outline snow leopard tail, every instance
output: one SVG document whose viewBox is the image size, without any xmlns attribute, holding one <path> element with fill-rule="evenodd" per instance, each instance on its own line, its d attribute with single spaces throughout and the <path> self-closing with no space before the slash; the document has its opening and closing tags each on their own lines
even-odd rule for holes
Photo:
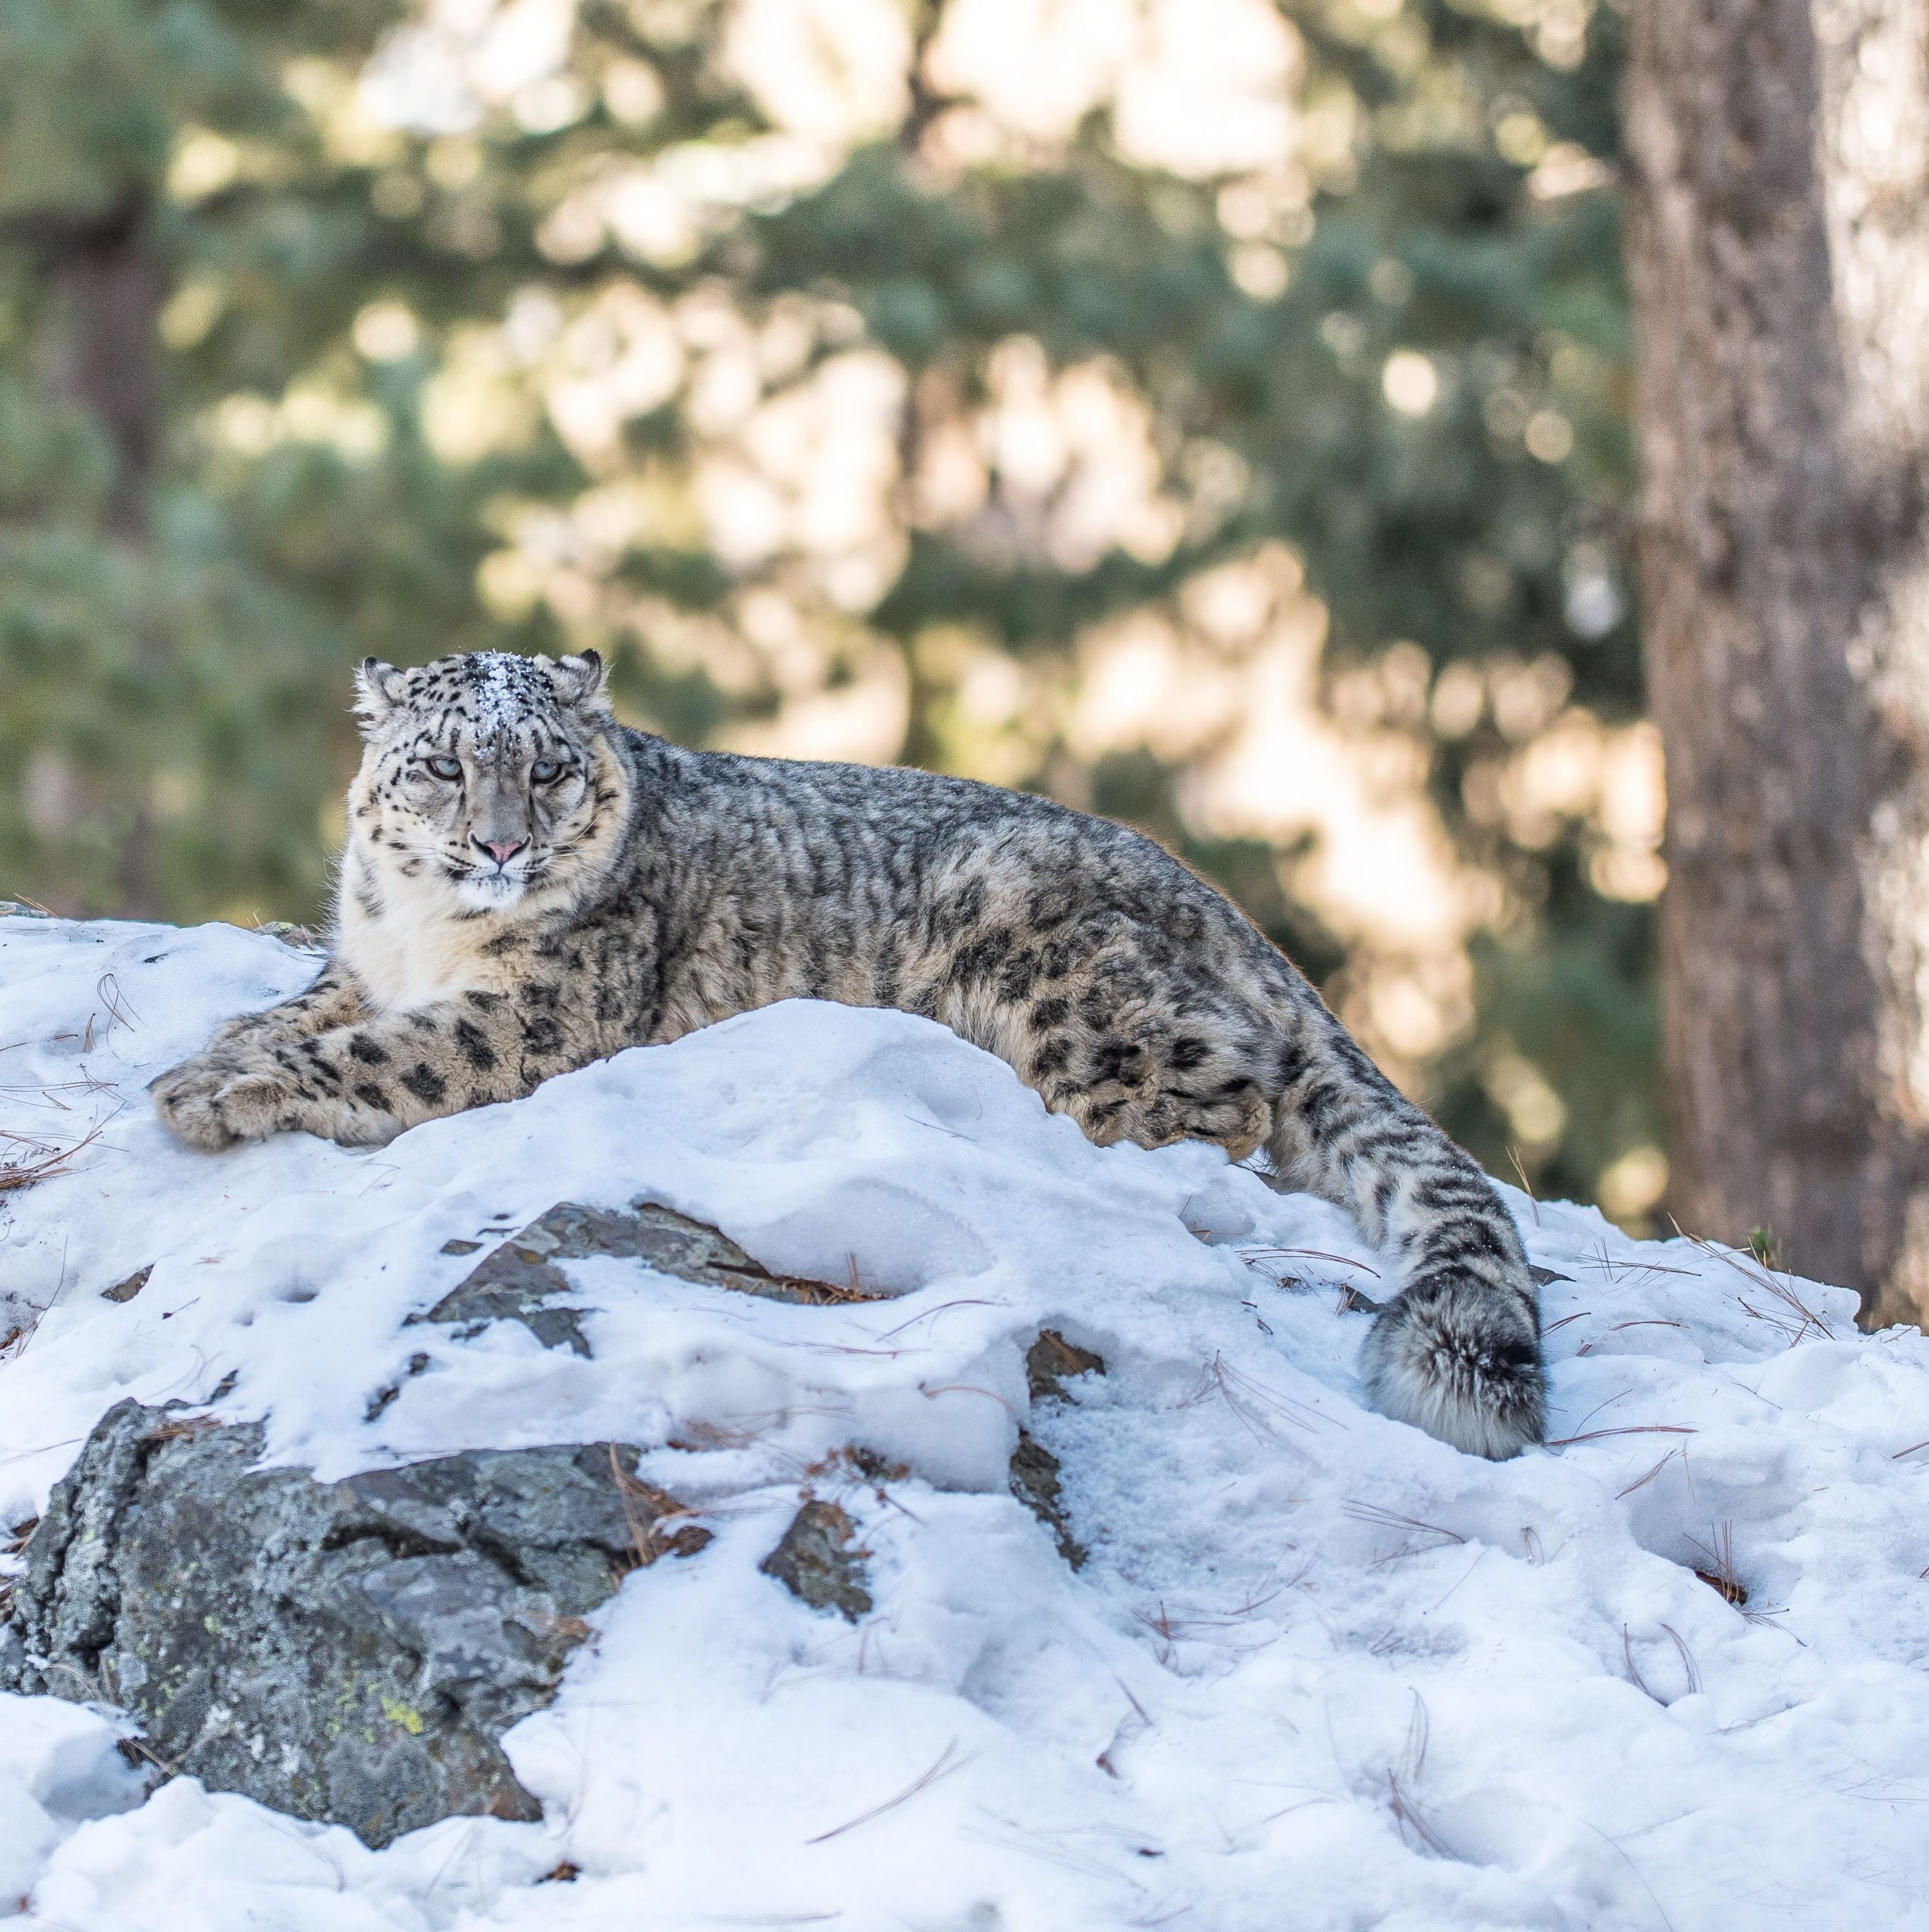
<svg viewBox="0 0 1929 1932">
<path fill-rule="evenodd" d="M 1469 1453 L 1502 1460 L 1545 1438 L 1545 1392 L 1537 1290 L 1512 1219 L 1487 1177 L 1425 1114 L 1400 1095 L 1323 1006 L 1283 1051 L 1283 1088 L 1269 1146 L 1279 1186 L 1318 1193 L 1351 1211 L 1366 1237 L 1398 1264 L 1401 1290 L 1380 1312 L 1362 1350 L 1362 1374 L 1374 1407 Z"/>
</svg>

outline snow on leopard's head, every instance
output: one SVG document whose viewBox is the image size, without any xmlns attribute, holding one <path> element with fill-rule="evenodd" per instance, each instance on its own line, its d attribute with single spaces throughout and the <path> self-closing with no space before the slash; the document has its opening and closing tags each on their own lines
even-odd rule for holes
<svg viewBox="0 0 1929 1932">
<path fill-rule="evenodd" d="M 623 766 L 610 747 L 611 717 L 598 654 L 590 651 L 556 660 L 490 652 L 450 656 L 406 670 L 369 658 L 359 669 L 356 703 L 366 746 L 349 798 L 349 851 L 343 886 L 383 900 L 440 900 L 445 910 L 467 915 L 561 903 L 605 866 L 620 834 L 626 790 Z"/>
</svg>

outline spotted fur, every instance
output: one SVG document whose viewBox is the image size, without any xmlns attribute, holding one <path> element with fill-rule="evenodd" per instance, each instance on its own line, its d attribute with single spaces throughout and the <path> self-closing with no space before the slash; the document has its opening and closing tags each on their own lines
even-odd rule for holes
<svg viewBox="0 0 1929 1932">
<path fill-rule="evenodd" d="M 1537 1295 L 1512 1219 L 1478 1168 L 1379 1073 L 1296 969 L 1219 894 L 1146 838 L 1041 798 L 918 771 L 789 762 L 688 751 L 612 720 L 594 653 L 552 661 L 484 653 L 401 671 L 370 660 L 359 681 L 366 752 L 352 787 L 331 961 L 298 998 L 223 1027 L 206 1052 L 155 1082 L 156 1106 L 182 1139 L 208 1150 L 288 1130 L 371 1144 L 428 1118 L 525 1094 L 549 1075 L 791 996 L 903 1009 L 937 1020 L 998 1057 L 1097 1143 L 1214 1140 L 1236 1160 L 1263 1153 L 1277 1186 L 1312 1191 L 1346 1208 L 1405 1283 L 1368 1336 L 1362 1367 L 1375 1405 L 1469 1452 L 1504 1458 L 1543 1435 L 1543 1383 Z"/>
</svg>

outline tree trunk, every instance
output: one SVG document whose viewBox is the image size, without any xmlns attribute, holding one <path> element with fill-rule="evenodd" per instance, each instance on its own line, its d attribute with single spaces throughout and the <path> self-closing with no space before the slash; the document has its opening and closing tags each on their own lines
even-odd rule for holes
<svg viewBox="0 0 1929 1932">
<path fill-rule="evenodd" d="M 138 550 L 147 544 L 152 478 L 159 454 L 163 419 L 158 334 L 165 285 L 162 268 L 149 234 L 149 197 L 132 187 L 112 209 L 100 215 L 47 218 L 27 223 L 23 232 L 38 249 L 51 299 L 42 361 L 48 387 L 93 414 L 109 437 L 115 461 L 114 479 L 103 507 L 105 529 L 122 544 Z M 154 824 L 144 769 L 120 775 L 137 787 L 121 841 L 118 873 L 121 914 L 131 918 L 154 918 L 162 910 L 155 865 Z M 164 672 L 169 654 L 157 614 L 150 614 L 140 638 L 140 653 L 150 674 Z"/>
<path fill-rule="evenodd" d="M 162 419 L 158 337 L 158 315 L 165 291 L 162 271 L 147 232 L 148 203 L 145 195 L 132 190 L 112 211 L 100 217 L 47 223 L 39 232 L 54 309 L 45 360 L 49 387 L 95 416 L 110 438 L 116 460 L 116 478 L 107 504 L 108 523 L 118 536 L 137 543 L 146 534 L 148 490 L 158 448 Z"/>
<path fill-rule="evenodd" d="M 1630 266 L 1641 351 L 1637 411 L 1645 467 L 1640 562 L 1651 702 L 1664 737 L 1669 801 L 1661 934 L 1666 1063 L 1677 1121 L 1675 1209 L 1684 1228 L 1734 1242 L 1770 1229 L 1786 1266 L 1857 1288 L 1879 1320 L 1917 1319 L 1929 1309 L 1929 571 L 1924 495 L 1929 396 L 1929 0 L 1636 0 L 1627 100 Z"/>
</svg>

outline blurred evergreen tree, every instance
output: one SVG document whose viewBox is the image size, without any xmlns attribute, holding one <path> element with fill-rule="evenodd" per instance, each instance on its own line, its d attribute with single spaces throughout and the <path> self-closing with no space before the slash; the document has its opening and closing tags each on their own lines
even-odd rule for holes
<svg viewBox="0 0 1929 1932">
<path fill-rule="evenodd" d="M 1580 808 L 1533 820 L 1500 803 L 1528 740 L 1575 706 L 1610 727 L 1640 712 L 1620 508 L 1629 491 L 1627 324 L 1612 189 L 1622 15 L 1608 0 L 1279 0 L 1300 60 L 1299 158 L 1284 174 L 1189 176 L 1131 160 L 1103 104 L 1058 143 L 983 145 L 932 55 L 945 9 L 912 0 L 903 15 L 902 98 L 827 168 L 802 166 L 729 57 L 747 11 L 703 0 L 579 0 L 555 63 L 506 91 L 437 94 L 436 24 L 394 0 L 0 0 L 0 885 L 63 908 L 191 917 L 313 915 L 352 740 L 343 712 L 351 666 L 371 651 L 406 662 L 460 648 L 603 648 L 630 715 L 700 741 L 780 707 L 786 651 L 807 637 L 832 696 L 885 651 L 903 668 L 904 758 L 1053 791 L 1143 823 L 1226 885 L 1343 1001 L 1352 986 L 1343 940 L 1288 889 L 1296 852 L 1195 829 L 1180 768 L 1146 750 L 1079 754 L 1058 701 L 989 739 L 972 691 L 989 659 L 1019 666 L 1027 697 L 1072 690 L 1094 626 L 1180 607 L 1211 571 L 1288 545 L 1329 613 L 1332 672 L 1418 651 L 1428 784 L 1466 861 L 1499 882 L 1478 942 L 1474 1029 L 1432 1059 L 1425 1095 L 1488 1163 L 1583 1195 L 1627 1151 L 1657 1143 L 1647 909 L 1601 891 L 1599 829 Z M 829 562 L 783 541 L 741 554 L 714 536 L 715 452 L 752 407 L 887 358 L 891 541 Z M 946 452 L 976 441 L 1015 368 L 1041 382 L 1095 368 L 1142 412 L 1164 534 L 1068 544 L 1066 503 L 989 460 L 976 497 L 946 501 Z M 749 355 L 757 395 L 731 395 L 721 343 Z"/>
</svg>

